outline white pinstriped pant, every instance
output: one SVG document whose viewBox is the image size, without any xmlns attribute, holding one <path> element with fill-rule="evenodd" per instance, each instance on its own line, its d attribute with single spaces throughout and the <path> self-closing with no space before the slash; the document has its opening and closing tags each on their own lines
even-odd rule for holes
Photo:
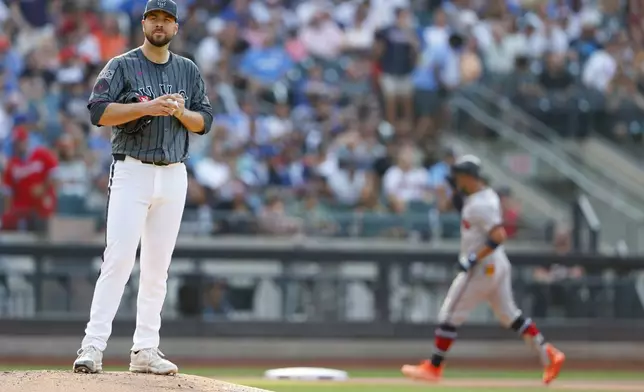
<svg viewBox="0 0 644 392">
<path fill-rule="evenodd" d="M 164 166 L 152 166 L 126 156 L 125 161 L 115 161 L 111 169 L 107 211 L 106 245 L 100 275 L 96 284 L 88 323 L 81 347 L 92 345 L 101 350 L 105 349 L 112 330 L 112 323 L 117 311 L 127 283 L 135 263 L 137 247 L 141 242 L 139 291 L 137 301 L 136 328 L 133 339 L 132 351 L 158 347 L 161 322 L 161 312 L 165 298 L 168 271 L 179 231 L 187 193 L 187 173 L 185 165 L 181 163 Z"/>
</svg>

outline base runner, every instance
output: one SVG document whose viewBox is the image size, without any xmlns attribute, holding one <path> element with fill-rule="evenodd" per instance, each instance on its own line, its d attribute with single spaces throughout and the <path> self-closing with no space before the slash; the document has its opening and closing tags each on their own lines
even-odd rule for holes
<svg viewBox="0 0 644 392">
<path fill-rule="evenodd" d="M 424 361 L 419 365 L 403 365 L 402 374 L 413 379 L 428 381 L 439 381 L 442 376 L 445 358 L 452 344 L 457 337 L 458 327 L 464 323 L 471 312 L 483 302 L 487 302 L 502 325 L 517 332 L 538 355 L 544 368 L 543 382 L 549 384 L 557 377 L 565 360 L 565 355 L 551 344 L 547 343 L 535 324 L 531 319 L 524 316 L 515 303 L 512 290 L 511 273 L 511 265 L 502 246 L 506 236 L 502 223 L 499 198 L 495 191 L 485 185 L 481 177 L 480 161 L 477 157 L 466 155 L 458 160 L 452 169 L 457 190 L 462 192 L 465 196 L 462 208 L 461 237 L 461 254 L 459 261 L 460 272 L 452 283 L 438 317 L 439 325 L 435 332 L 435 347 L 431 359 Z"/>
</svg>

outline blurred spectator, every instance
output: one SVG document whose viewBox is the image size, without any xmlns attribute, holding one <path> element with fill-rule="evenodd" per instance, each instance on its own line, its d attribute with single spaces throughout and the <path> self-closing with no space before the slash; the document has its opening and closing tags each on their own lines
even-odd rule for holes
<svg viewBox="0 0 644 392">
<path fill-rule="evenodd" d="M 230 161 L 223 150 L 223 146 L 213 143 L 211 149 L 211 154 L 207 157 L 200 159 L 194 166 L 195 180 L 213 194 L 215 194 L 231 181 L 235 174 L 231 168 Z"/>
<path fill-rule="evenodd" d="M 590 56 L 583 70 L 582 80 L 585 86 L 598 90 L 601 92 L 607 92 L 610 83 L 618 69 L 617 54 L 619 50 L 619 44 L 615 38 L 607 43 L 605 50 L 595 50 Z"/>
<path fill-rule="evenodd" d="M 18 88 L 18 78 L 23 70 L 24 66 L 24 58 L 22 58 L 19 52 L 17 52 L 15 47 L 12 47 L 12 43 L 9 36 L 0 35 L 0 71 L 3 75 L 3 83 L 1 87 L 5 93 L 15 92 Z"/>
<path fill-rule="evenodd" d="M 330 60 L 336 59 L 341 50 L 344 40 L 344 34 L 337 24 L 325 10 L 317 10 L 308 20 L 302 28 L 300 32 L 300 39 L 309 54 L 321 59 Z"/>
<path fill-rule="evenodd" d="M 443 154 L 440 161 L 432 165 L 428 170 L 428 187 L 435 190 L 441 188 L 449 189 L 449 185 L 447 182 L 447 178 L 451 172 L 451 166 L 455 163 L 456 157 L 455 151 L 451 149 L 447 149 L 441 154 Z"/>
<path fill-rule="evenodd" d="M 515 238 L 519 229 L 520 217 L 520 209 L 517 201 L 513 199 L 511 189 L 507 187 L 502 187 L 496 190 L 498 195 L 499 195 L 503 220 L 503 224 L 508 238 Z"/>
<path fill-rule="evenodd" d="M 569 32 L 572 28 L 573 31 L 568 33 L 572 35 L 570 45 L 571 48 L 578 57 L 581 63 L 585 64 L 594 53 L 602 48 L 602 46 L 599 40 L 596 26 L 598 22 L 596 17 L 585 14 L 569 21 Z M 580 30 L 577 34 L 576 30 Z"/>
<path fill-rule="evenodd" d="M 251 0 L 231 0 L 228 4 L 219 15 L 224 21 L 236 24 L 242 28 L 246 28 L 251 22 L 253 16 L 252 11 L 250 6 Z"/>
<path fill-rule="evenodd" d="M 437 117 L 443 103 L 442 84 L 441 75 L 445 66 L 446 47 L 427 45 L 421 54 L 412 76 L 412 81 L 414 88 L 414 103 L 415 113 L 418 118 L 416 126 L 416 134 L 423 137 L 434 136 L 437 134 Z"/>
<path fill-rule="evenodd" d="M 227 319 L 230 314 L 234 310 L 230 302 L 227 297 L 227 286 L 225 282 L 219 280 L 212 283 L 207 287 L 204 303 L 203 316 L 203 320 L 208 321 L 215 321 L 223 319 Z"/>
<path fill-rule="evenodd" d="M 563 103 L 568 99 L 569 99 L 572 92 L 571 90 L 574 86 L 575 82 L 573 77 L 567 69 L 565 56 L 561 54 L 552 52 L 547 54 L 545 58 L 545 68 L 541 73 L 539 79 L 540 86 L 546 91 L 552 92 L 553 97 Z"/>
<path fill-rule="evenodd" d="M 298 31 L 293 29 L 288 32 L 288 36 L 286 42 L 284 43 L 284 47 L 286 51 L 294 62 L 299 62 L 303 61 L 307 58 L 308 54 L 306 48 L 300 39 L 298 35 Z"/>
<path fill-rule="evenodd" d="M 248 145 L 256 145 L 260 139 L 262 127 L 257 110 L 257 103 L 255 99 L 248 97 L 244 97 L 240 103 L 241 111 L 222 115 L 218 119 L 223 128 L 225 135 L 222 140 L 226 147 L 232 149 L 242 148 Z"/>
<path fill-rule="evenodd" d="M 548 112 L 543 114 L 542 121 L 564 134 L 569 131 L 566 128 L 566 124 L 561 124 L 560 116 L 566 113 L 572 105 L 570 104 L 575 95 L 575 80 L 568 70 L 564 54 L 556 53 L 552 52 L 547 54 L 545 58 L 545 69 L 540 73 L 539 82 L 540 95 L 544 96 L 542 104 L 547 102 Z"/>
<path fill-rule="evenodd" d="M 330 174 L 327 179 L 329 188 L 337 203 L 345 207 L 365 207 L 370 206 L 373 202 L 374 185 L 372 176 L 368 171 L 361 167 L 359 162 L 353 157 L 339 157 L 338 170 L 334 173 Z"/>
<path fill-rule="evenodd" d="M 392 124 L 398 124 L 398 107 L 402 106 L 403 115 L 402 119 L 408 123 L 412 121 L 413 115 L 413 85 L 411 76 L 419 47 L 419 43 L 411 22 L 411 15 L 409 10 L 404 8 L 397 8 L 396 17 L 394 24 L 377 32 L 376 56 L 379 60 L 379 66 L 381 70 L 380 85 L 385 101 L 386 120 Z"/>
<path fill-rule="evenodd" d="M 631 136 L 637 137 L 640 129 L 640 119 L 641 113 L 644 113 L 644 85 L 642 82 L 642 70 L 638 70 L 635 81 L 627 75 L 621 66 L 608 87 L 607 100 L 607 108 L 610 113 L 613 114 L 616 121 L 610 125 L 611 127 L 610 133 L 613 138 L 620 140 L 628 141 Z M 635 131 L 633 136 L 630 132 Z"/>
<path fill-rule="evenodd" d="M 416 151 L 411 147 L 405 146 L 398 153 L 396 165 L 389 168 L 385 174 L 383 179 L 384 191 L 390 206 L 394 212 L 399 213 L 405 212 L 410 202 L 423 202 L 429 200 L 431 195 L 428 186 L 428 178 L 427 173 L 418 163 Z"/>
<path fill-rule="evenodd" d="M 369 103 L 374 97 L 370 95 L 372 91 L 370 76 L 369 63 L 366 61 L 358 59 L 349 62 L 346 66 L 346 80 L 341 84 L 341 89 L 347 104 L 352 105 L 358 105 L 362 103 Z"/>
<path fill-rule="evenodd" d="M 307 77 L 304 83 L 303 89 L 309 98 L 309 101 L 314 101 L 317 99 L 324 100 L 329 102 L 335 99 L 338 94 L 338 90 L 325 79 L 324 70 L 321 64 L 316 63 L 308 69 Z"/>
<path fill-rule="evenodd" d="M 463 69 L 461 60 L 464 53 L 466 53 L 466 42 L 463 36 L 455 32 L 454 34 L 450 35 L 448 42 L 449 44 L 444 55 L 444 60 L 440 75 L 440 80 L 445 92 L 449 93 L 457 89 L 461 84 L 461 78 Z"/>
<path fill-rule="evenodd" d="M 127 51 L 128 47 L 128 42 L 126 36 L 121 31 L 119 21 L 115 15 L 107 14 L 103 17 L 102 25 L 103 24 L 102 28 L 94 32 L 94 34 L 100 46 L 100 60 L 106 63 L 109 59 Z"/>
<path fill-rule="evenodd" d="M 50 151 L 43 147 L 34 147 L 29 145 L 29 131 L 23 126 L 16 128 L 12 135 L 12 152 L 3 174 L 3 184 L 5 192 L 5 211 L 2 217 L 2 230 L 22 230 L 39 231 L 46 228 L 46 220 L 54 213 L 56 206 L 56 198 L 53 173 L 57 166 L 56 158 Z"/>
<path fill-rule="evenodd" d="M 268 186 L 295 188 L 300 188 L 304 186 L 311 174 L 311 168 L 302 159 L 302 152 L 294 147 L 285 149 L 278 155 L 273 156 L 269 161 L 268 166 Z"/>
<path fill-rule="evenodd" d="M 557 265 L 553 265 L 548 268 L 541 267 L 535 268 L 533 275 L 534 282 L 533 293 L 533 313 L 537 317 L 552 316 L 551 308 L 562 308 L 564 317 L 584 317 L 588 315 L 590 302 L 580 291 L 580 284 L 579 279 L 585 275 L 584 269 L 580 266 L 568 267 Z M 572 249 L 570 229 L 564 225 L 558 224 L 555 229 L 554 242 L 556 253 L 562 255 L 569 253 Z"/>
<path fill-rule="evenodd" d="M 509 74 L 514 68 L 515 61 L 517 56 L 517 50 L 520 49 L 525 50 L 525 47 L 519 48 L 513 45 L 512 39 L 505 31 L 502 25 L 494 25 L 492 31 L 493 40 L 487 47 L 483 48 L 485 65 L 490 72 L 498 74 Z"/>
<path fill-rule="evenodd" d="M 292 60 L 284 48 L 276 43 L 276 38 L 273 32 L 268 32 L 260 39 L 261 43 L 256 47 L 250 48 L 241 59 L 240 70 L 241 74 L 247 77 L 251 85 L 251 91 L 256 92 L 269 89 L 277 82 L 283 79 L 286 74 L 293 66 Z"/>
<path fill-rule="evenodd" d="M 331 209 L 322 203 L 319 196 L 320 192 L 315 189 L 308 189 L 303 195 L 298 203 L 295 203 L 292 211 L 293 215 L 302 218 L 306 228 L 306 233 L 313 235 L 320 235 L 329 236 L 338 233 L 338 227 L 334 221 Z"/>
<path fill-rule="evenodd" d="M 365 52 L 373 48 L 375 28 L 372 21 L 368 20 L 369 14 L 369 6 L 367 2 L 359 4 L 355 10 L 353 22 L 345 30 L 343 46 L 343 50 L 350 52 Z"/>
<path fill-rule="evenodd" d="M 269 195 L 263 209 L 259 216 L 259 222 L 260 232 L 264 234 L 281 236 L 282 235 L 291 235 L 300 233 L 304 230 L 303 221 L 299 218 L 289 216 L 286 211 L 284 201 L 280 199 L 278 195 Z"/>
<path fill-rule="evenodd" d="M 216 19 L 211 19 L 207 24 L 208 36 L 204 37 L 200 42 L 195 53 L 195 62 L 199 67 L 203 75 L 209 74 L 215 71 L 215 66 L 222 56 L 222 51 L 219 40 L 219 35 L 224 28 L 224 21 L 218 18 Z"/>
<path fill-rule="evenodd" d="M 567 52 L 569 45 L 567 35 L 556 20 L 542 19 L 533 14 L 528 14 L 527 18 L 528 28 L 528 36 L 527 45 L 533 58 L 540 58 L 548 52 L 563 54 Z"/>
<path fill-rule="evenodd" d="M 478 81 L 483 72 L 483 65 L 478 53 L 477 41 L 469 39 L 462 53 L 458 56 L 459 68 L 459 83 L 458 87 L 464 87 L 471 83 Z"/>
<path fill-rule="evenodd" d="M 423 30 L 423 38 L 425 46 L 429 48 L 442 48 L 448 45 L 448 40 L 451 32 L 451 28 L 448 24 L 447 16 L 442 9 L 437 9 L 433 15 L 433 23 Z"/>
<path fill-rule="evenodd" d="M 555 118 L 568 135 L 581 129 L 599 131 L 629 147 L 642 138 L 644 102 L 642 27 L 637 7 L 624 8 L 622 2 L 603 0 L 510 1 L 308 0 L 230 0 L 213 2 L 197 1 L 181 4 L 181 31 L 170 50 L 193 59 L 202 71 L 217 118 L 215 128 L 207 137 L 190 138 L 188 165 L 189 183 L 185 220 L 201 234 L 312 233 L 319 235 L 348 235 L 347 225 L 335 216 L 345 214 L 350 222 L 375 212 L 383 226 L 400 225 L 408 216 L 385 214 L 381 208 L 423 217 L 437 199 L 443 224 L 450 219 L 450 189 L 444 185 L 445 168 L 452 156 L 434 165 L 435 153 L 441 150 L 442 132 L 452 129 L 447 104 L 450 98 L 479 89 L 478 83 L 507 96 L 510 101 L 547 124 Z M 0 3 L 0 85 L 4 91 L 0 104 L 0 168 L 15 160 L 12 132 L 18 126 L 28 130 L 28 151 L 57 149 L 62 162 L 50 179 L 61 178 L 59 212 L 83 206 L 86 212 L 104 211 L 111 162 L 110 127 L 97 128 L 90 125 L 85 103 L 95 80 L 107 59 L 141 44 L 140 18 L 146 0 L 106 0 L 91 2 L 13 0 Z M 355 235 L 365 235 L 373 225 L 366 223 Z M 279 200 L 269 194 L 273 188 L 280 188 Z M 79 203 L 65 203 L 68 195 Z"/>
<path fill-rule="evenodd" d="M 57 196 L 57 213 L 63 215 L 80 216 L 85 215 L 88 211 L 86 203 L 90 193 L 91 181 L 90 172 L 87 163 L 79 152 L 76 140 L 70 134 L 63 134 L 57 143 L 59 164 L 52 174 L 56 184 Z"/>
<path fill-rule="evenodd" d="M 188 168 L 188 182 L 186 204 L 186 210 L 199 210 L 204 207 L 208 208 L 208 199 L 207 194 L 204 187 L 198 182 L 194 175 L 194 171 Z"/>
<path fill-rule="evenodd" d="M 263 118 L 262 123 L 262 127 L 265 131 L 265 137 L 259 142 L 263 144 L 279 143 L 293 132 L 294 128 L 291 118 L 289 105 L 285 103 L 279 103 L 275 105 L 274 113 Z"/>
</svg>

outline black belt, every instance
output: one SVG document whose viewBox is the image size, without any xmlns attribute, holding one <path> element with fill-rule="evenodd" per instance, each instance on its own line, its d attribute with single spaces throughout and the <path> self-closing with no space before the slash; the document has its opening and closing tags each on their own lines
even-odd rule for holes
<svg viewBox="0 0 644 392">
<path fill-rule="evenodd" d="M 156 162 L 140 160 L 142 163 L 151 165 L 156 166 L 166 166 L 170 165 L 170 163 L 162 162 Z M 125 160 L 127 156 L 126 154 L 113 154 L 114 159 L 118 161 L 125 161 Z"/>
</svg>

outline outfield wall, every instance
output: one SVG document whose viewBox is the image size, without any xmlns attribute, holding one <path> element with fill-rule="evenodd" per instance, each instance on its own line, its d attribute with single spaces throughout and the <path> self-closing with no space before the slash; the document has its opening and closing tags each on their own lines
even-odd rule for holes
<svg viewBox="0 0 644 392">
<path fill-rule="evenodd" d="M 196 362 L 255 361 L 263 362 L 306 361 L 352 361 L 370 363 L 375 360 L 389 361 L 425 358 L 431 354 L 433 344 L 432 340 L 410 340 L 404 341 L 329 339 L 287 339 L 235 338 L 219 339 L 189 338 L 170 338 L 161 340 L 161 350 L 170 356 Z M 6 362 L 14 358 L 34 358 L 45 362 L 63 360 L 68 360 L 74 356 L 79 347 L 81 337 L 21 336 L 0 336 L 0 362 Z M 644 366 L 644 344 L 624 342 L 557 342 L 557 346 L 566 352 L 569 359 L 573 361 L 589 361 L 593 360 L 635 362 Z M 455 344 L 450 357 L 454 359 L 485 361 L 507 360 L 529 361 L 535 357 L 520 339 L 514 341 L 496 341 L 462 340 Z M 122 360 L 130 349 L 132 344 L 131 338 L 116 337 L 110 340 L 105 354 L 106 360 Z"/>
</svg>

